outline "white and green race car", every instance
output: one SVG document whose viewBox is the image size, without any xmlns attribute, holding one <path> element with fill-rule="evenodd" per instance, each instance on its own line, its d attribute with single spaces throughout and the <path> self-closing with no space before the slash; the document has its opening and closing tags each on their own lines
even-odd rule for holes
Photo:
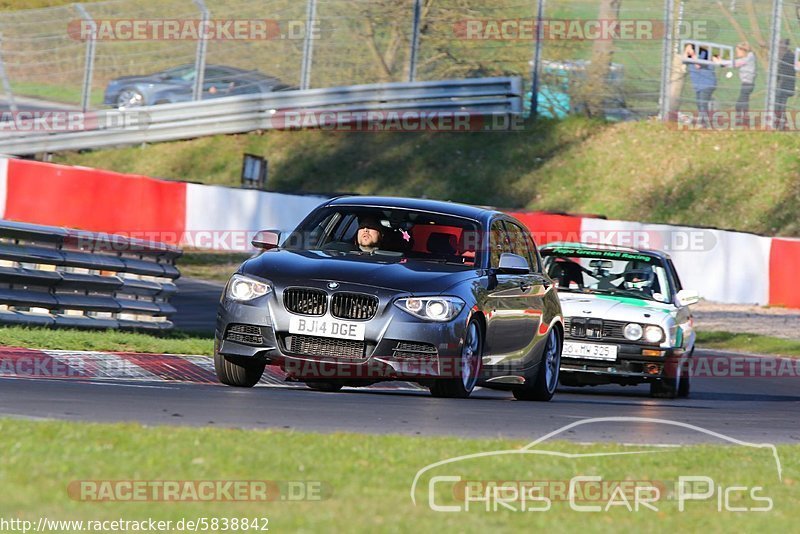
<svg viewBox="0 0 800 534">
<path fill-rule="evenodd" d="M 699 301 L 698 291 L 683 289 L 674 265 L 669 256 L 662 252 L 612 246 L 561 242 L 542 247 L 541 252 L 545 268 L 557 288 L 565 320 L 565 339 L 562 353 L 560 383 L 566 386 L 613 384 L 630 385 L 649 383 L 652 396 L 666 398 L 687 397 L 690 389 L 689 360 L 693 354 L 695 339 L 691 312 L 689 306 Z"/>
</svg>

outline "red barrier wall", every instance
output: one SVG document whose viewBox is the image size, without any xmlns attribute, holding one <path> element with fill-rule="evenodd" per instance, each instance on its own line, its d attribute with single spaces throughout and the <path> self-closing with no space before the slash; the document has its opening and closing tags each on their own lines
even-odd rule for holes
<svg viewBox="0 0 800 534">
<path fill-rule="evenodd" d="M 800 267 L 800 240 L 792 240 L 773 238 L 770 252 L 769 283 L 769 305 L 800 308 L 800 283 L 798 283 L 798 271 Z"/>
<path fill-rule="evenodd" d="M 152 233 L 167 236 L 157 241 L 167 241 L 170 234 L 180 237 L 185 228 L 186 212 L 186 184 L 155 179 L 143 176 L 122 174 L 108 171 L 10 159 L 8 164 L 6 219 L 49 225 L 63 226 L 99 232 L 131 234 Z"/>
<path fill-rule="evenodd" d="M 551 242 L 562 241 L 581 241 L 580 235 L 582 219 L 578 217 L 535 212 L 510 212 L 509 214 L 524 223 L 532 234 L 537 246 L 541 246 Z"/>
</svg>

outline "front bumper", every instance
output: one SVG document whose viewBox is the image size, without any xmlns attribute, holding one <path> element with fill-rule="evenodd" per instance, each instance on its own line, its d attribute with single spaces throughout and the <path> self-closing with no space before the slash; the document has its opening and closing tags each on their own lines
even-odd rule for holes
<svg viewBox="0 0 800 534">
<path fill-rule="evenodd" d="M 427 379 L 456 376 L 459 371 L 457 364 L 465 334 L 470 311 L 467 306 L 454 320 L 443 323 L 431 322 L 418 319 L 395 307 L 393 303 L 397 295 L 379 295 L 378 311 L 373 319 L 365 321 L 366 329 L 363 347 L 358 342 L 313 336 L 297 336 L 289 333 L 289 320 L 292 315 L 282 305 L 281 291 L 279 290 L 248 303 L 240 303 L 223 297 L 218 308 L 215 338 L 215 349 L 219 354 L 239 360 L 258 360 L 270 365 L 280 366 L 291 380 L 336 380 L 355 385 L 395 379 L 423 381 Z"/>
<path fill-rule="evenodd" d="M 669 375 L 679 363 L 685 353 L 682 348 L 667 348 L 658 346 L 630 343 L 604 341 L 603 345 L 615 345 L 617 349 L 617 359 L 613 361 L 582 358 L 562 357 L 560 369 L 562 380 L 566 385 L 573 381 L 585 384 L 605 384 L 609 383 L 628 384 L 635 384 L 659 380 Z M 584 338 L 576 338 L 572 339 L 568 337 L 564 341 L 585 342 L 591 342 Z"/>
</svg>

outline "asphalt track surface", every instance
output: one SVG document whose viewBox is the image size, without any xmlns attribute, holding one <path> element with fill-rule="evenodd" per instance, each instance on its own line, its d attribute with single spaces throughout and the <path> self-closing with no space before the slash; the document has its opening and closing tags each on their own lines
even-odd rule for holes
<svg viewBox="0 0 800 534">
<path fill-rule="evenodd" d="M 572 423 L 593 418 L 634 417 L 679 422 L 752 443 L 800 443 L 800 379 L 795 375 L 776 377 L 694 377 L 691 398 L 670 400 L 649 398 L 647 386 L 627 387 L 561 388 L 550 403 L 515 401 L 510 393 L 479 389 L 467 400 L 433 398 L 425 391 L 376 386 L 369 389 L 347 388 L 339 393 L 322 393 L 295 386 L 261 385 L 252 389 L 231 388 L 216 384 L 93 380 L 49 380 L 33 378 L 0 378 L 0 416 L 106 422 L 138 422 L 150 425 L 176 425 L 289 429 L 324 432 L 344 431 L 380 434 L 439 435 L 470 437 L 503 437 L 532 441 Z M 603 422 L 581 424 L 555 437 L 581 442 L 609 441 L 627 443 L 672 444 L 726 442 L 699 430 L 653 421 Z M 186 290 L 175 301 L 181 315 L 178 324 L 208 331 L 215 310 L 209 303 L 219 291 L 219 286 L 189 281 L 180 282 Z"/>
<path fill-rule="evenodd" d="M 347 431 L 379 434 L 440 435 L 471 437 L 503 437 L 531 440 L 583 419 L 606 417 L 642 417 L 682 422 L 753 443 L 800 443 L 800 428 L 797 424 L 800 404 L 796 378 L 708 378 L 695 380 L 692 398 L 671 400 L 650 399 L 646 387 L 626 388 L 560 389 L 550 403 L 518 402 L 508 393 L 479 389 L 467 400 L 433 398 L 423 391 L 380 389 L 347 389 L 337 393 L 323 393 L 289 386 L 261 386 L 251 389 L 237 389 L 214 384 L 73 380 L 0 379 L 0 416 L 108 422 L 137 422 L 154 425 L 177 425 L 291 429 L 324 432 Z M 658 423 L 608 422 L 579 426 L 558 437 L 583 442 L 606 441 L 661 444 L 716 442 L 721 441 L 697 430 Z"/>
</svg>

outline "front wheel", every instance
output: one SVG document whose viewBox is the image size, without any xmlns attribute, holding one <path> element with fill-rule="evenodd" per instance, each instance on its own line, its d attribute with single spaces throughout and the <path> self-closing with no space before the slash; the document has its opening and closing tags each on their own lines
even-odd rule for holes
<svg viewBox="0 0 800 534">
<path fill-rule="evenodd" d="M 466 398 L 471 394 L 477 382 L 481 367 L 483 344 L 481 324 L 474 318 L 469 322 L 461 354 L 457 361 L 458 365 L 459 376 L 454 378 L 438 379 L 431 384 L 430 391 L 434 397 L 451 398 Z"/>
<path fill-rule="evenodd" d="M 689 392 L 689 382 L 688 373 L 684 372 L 683 366 L 680 361 L 676 362 L 673 360 L 666 363 L 664 371 L 664 376 L 660 379 L 650 384 L 650 395 L 655 398 L 672 399 L 683 396 L 688 396 Z"/>
<path fill-rule="evenodd" d="M 512 392 L 514 396 L 517 400 L 528 401 L 550 401 L 556 391 L 559 380 L 559 376 L 562 347 L 562 341 L 557 329 L 553 327 L 548 335 L 547 342 L 541 364 L 534 383 L 532 387 L 515 388 Z"/>
<path fill-rule="evenodd" d="M 116 104 L 117 108 L 122 109 L 145 106 L 144 95 L 134 88 L 125 88 L 116 96 Z"/>
<path fill-rule="evenodd" d="M 253 387 L 259 382 L 265 369 L 265 363 L 261 362 L 248 362 L 245 364 L 240 363 L 220 354 L 215 351 L 214 358 L 214 362 L 216 374 L 220 382 L 226 385 L 237 387 Z"/>
</svg>

